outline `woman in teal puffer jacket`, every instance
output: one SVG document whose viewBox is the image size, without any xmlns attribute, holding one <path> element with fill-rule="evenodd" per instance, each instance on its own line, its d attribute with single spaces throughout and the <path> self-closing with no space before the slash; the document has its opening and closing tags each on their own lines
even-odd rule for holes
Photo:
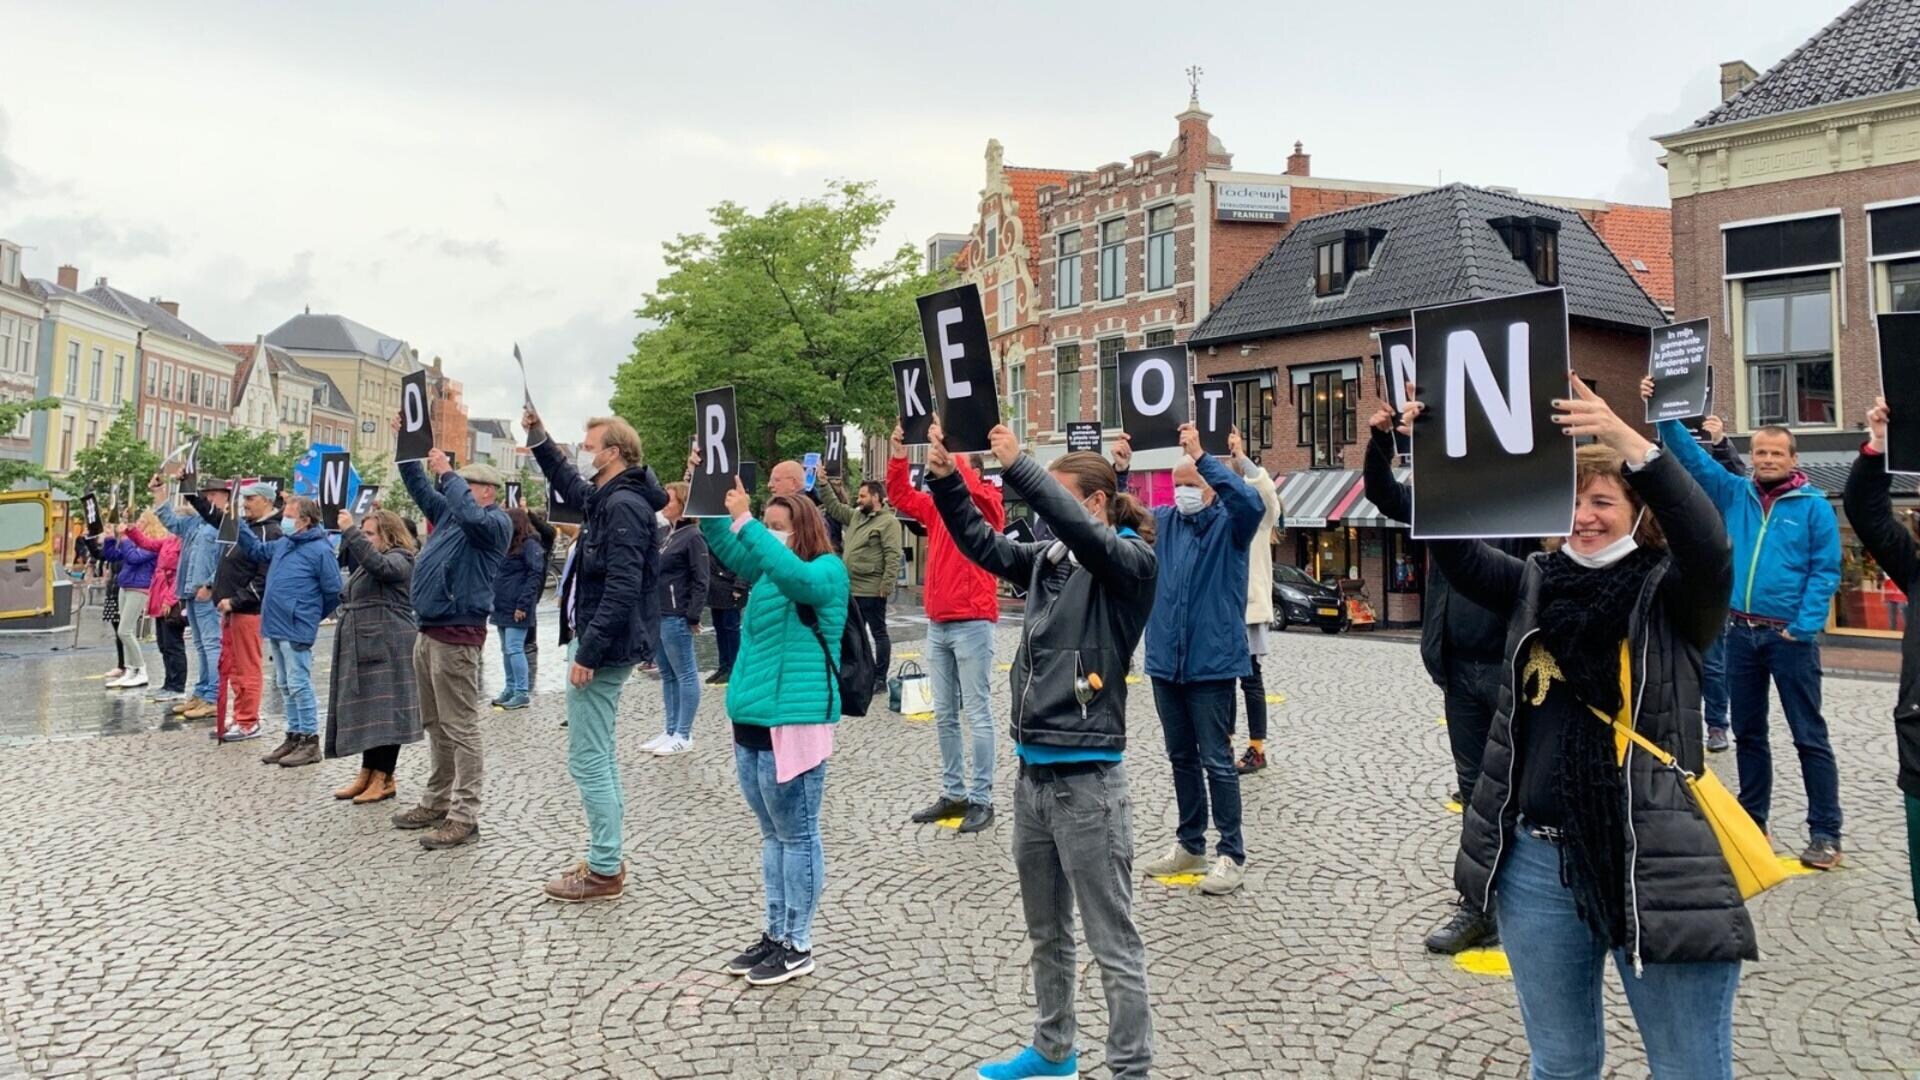
<svg viewBox="0 0 1920 1080">
<path fill-rule="evenodd" d="M 839 645 L 849 602 L 849 579 L 842 561 L 833 554 L 822 515 L 808 499 L 779 496 L 769 500 L 760 523 L 751 519 L 748 495 L 737 482 L 727 497 L 729 519 L 707 518 L 700 523 L 712 553 L 751 588 L 743 619 L 743 641 L 727 691 L 727 710 L 733 727 L 738 780 L 762 832 L 762 866 L 767 896 L 765 929 L 761 941 L 731 961 L 725 970 L 756 985 L 775 985 L 813 971 L 811 927 L 824 882 L 825 863 L 819 823 L 826 768 L 840 707 L 837 680 Z M 802 608 L 810 609 L 812 626 L 802 619 Z"/>
</svg>

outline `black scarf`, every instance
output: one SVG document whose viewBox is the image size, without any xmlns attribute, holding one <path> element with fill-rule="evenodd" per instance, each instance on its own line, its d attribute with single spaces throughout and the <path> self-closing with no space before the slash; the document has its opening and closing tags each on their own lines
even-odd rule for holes
<svg viewBox="0 0 1920 1080">
<path fill-rule="evenodd" d="M 1577 716 L 1567 722 L 1553 769 L 1565 833 L 1560 849 L 1562 884 L 1573 893 L 1580 918 L 1614 946 L 1625 944 L 1625 856 L 1626 809 L 1613 729 L 1589 711 L 1589 705 L 1612 720 L 1622 708 L 1620 653 L 1647 576 L 1665 555 L 1642 547 L 1606 569 L 1581 568 L 1561 550 L 1545 557 L 1538 622 L 1540 644 L 1554 657 L 1575 700 Z"/>
</svg>

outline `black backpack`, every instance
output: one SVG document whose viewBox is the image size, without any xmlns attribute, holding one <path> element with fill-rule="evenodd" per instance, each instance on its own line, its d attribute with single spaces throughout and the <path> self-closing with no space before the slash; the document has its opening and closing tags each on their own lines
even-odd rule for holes
<svg viewBox="0 0 1920 1080">
<path fill-rule="evenodd" d="M 799 618 L 814 634 L 828 662 L 829 669 L 838 684 L 842 716 L 866 716 L 874 694 L 876 675 L 876 664 L 863 615 L 850 597 L 841 642 L 841 662 L 836 666 L 818 623 L 817 614 L 810 605 L 795 604 Z"/>
</svg>

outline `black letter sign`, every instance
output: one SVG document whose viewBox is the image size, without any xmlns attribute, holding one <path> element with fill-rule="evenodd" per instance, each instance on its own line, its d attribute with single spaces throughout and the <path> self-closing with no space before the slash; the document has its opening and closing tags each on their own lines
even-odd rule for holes
<svg viewBox="0 0 1920 1080">
<path fill-rule="evenodd" d="M 86 533 L 91 536 L 97 536 L 103 532 L 104 526 L 100 513 L 96 496 L 91 492 L 86 492 L 83 497 L 83 508 Z"/>
<path fill-rule="evenodd" d="M 727 386 L 695 394 L 697 447 L 701 460 L 692 479 L 686 514 L 693 517 L 726 517 L 725 496 L 733 488 L 740 459 L 736 418 L 734 388 Z"/>
<path fill-rule="evenodd" d="M 1131 437 L 1132 448 L 1137 451 L 1178 446 L 1178 428 L 1189 420 L 1189 382 L 1187 372 L 1187 349 L 1183 344 L 1158 348 L 1120 352 L 1117 364 L 1118 400 L 1122 430 Z"/>
<path fill-rule="evenodd" d="M 1650 335 L 1648 374 L 1654 379 L 1654 395 L 1646 403 L 1645 420 L 1650 423 L 1673 419 L 1689 419 L 1704 416 L 1709 406 L 1709 378 L 1711 370 L 1708 357 L 1709 319 L 1703 318 L 1683 323 L 1652 328 Z"/>
<path fill-rule="evenodd" d="M 350 473 L 350 454 L 346 452 L 328 452 L 320 454 L 320 511 L 323 526 L 329 531 L 337 531 L 337 516 L 346 507 Z"/>
<path fill-rule="evenodd" d="M 822 459 L 825 476 L 839 478 L 844 475 L 845 453 L 843 424 L 828 424 L 825 428 L 825 451 Z"/>
<path fill-rule="evenodd" d="M 1234 417 L 1233 383 L 1229 381 L 1210 381 L 1198 384 L 1195 389 L 1195 423 L 1203 450 L 1212 455 L 1224 457 L 1230 452 L 1230 438 Z"/>
<path fill-rule="evenodd" d="M 978 286 L 968 284 L 917 299 L 927 354 L 936 375 L 934 391 L 938 399 L 945 446 L 952 452 L 975 452 L 989 450 L 989 431 L 1000 422 L 998 398 L 985 321 Z"/>
<path fill-rule="evenodd" d="M 932 398 L 929 386 L 929 368 L 925 358 L 916 357 L 893 361 L 899 422 L 903 430 L 904 445 L 926 445 L 932 416 Z"/>
<path fill-rule="evenodd" d="M 355 517 L 363 518 L 374 510 L 380 488 L 379 485 L 362 484 L 358 491 L 352 511 Z"/>
<path fill-rule="evenodd" d="M 522 484 L 518 481 L 506 481 L 503 507 L 507 509 L 522 508 Z"/>
<path fill-rule="evenodd" d="M 402 428 L 398 435 L 395 462 L 424 460 L 435 446 L 426 391 L 427 373 L 423 370 L 403 377 L 401 391 L 401 410 Z"/>
<path fill-rule="evenodd" d="M 1415 381 L 1412 328 L 1383 332 L 1378 335 L 1381 351 L 1381 366 L 1386 399 L 1397 414 L 1407 406 L 1406 385 Z M 1403 457 L 1410 453 L 1410 437 L 1399 434 L 1397 429 L 1394 433 L 1396 455 Z"/>
<path fill-rule="evenodd" d="M 1413 537 L 1422 539 L 1563 536 L 1571 530 L 1574 498 L 1574 442 L 1552 422 L 1552 399 L 1570 396 L 1565 293 L 1554 289 L 1518 295 L 1414 310 L 1416 390 L 1425 408 L 1414 429 Z"/>
<path fill-rule="evenodd" d="M 1879 352 L 1882 393 L 1888 402 L 1889 420 L 1886 454 L 1888 471 L 1909 474 L 1920 473 L 1920 311 L 1877 314 Z"/>
</svg>

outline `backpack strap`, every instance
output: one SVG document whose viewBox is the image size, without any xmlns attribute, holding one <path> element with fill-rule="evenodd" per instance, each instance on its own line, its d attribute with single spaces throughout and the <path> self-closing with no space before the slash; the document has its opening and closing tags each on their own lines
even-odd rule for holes
<svg viewBox="0 0 1920 1080">
<path fill-rule="evenodd" d="M 830 649 L 818 625 L 817 614 L 812 606 L 795 602 L 796 612 L 802 623 L 810 629 L 817 641 L 827 662 L 828 667 L 836 692 L 841 679 L 839 666 L 833 662 Z M 826 722 L 832 723 L 832 703 L 831 698 L 828 703 L 828 713 Z"/>
</svg>

